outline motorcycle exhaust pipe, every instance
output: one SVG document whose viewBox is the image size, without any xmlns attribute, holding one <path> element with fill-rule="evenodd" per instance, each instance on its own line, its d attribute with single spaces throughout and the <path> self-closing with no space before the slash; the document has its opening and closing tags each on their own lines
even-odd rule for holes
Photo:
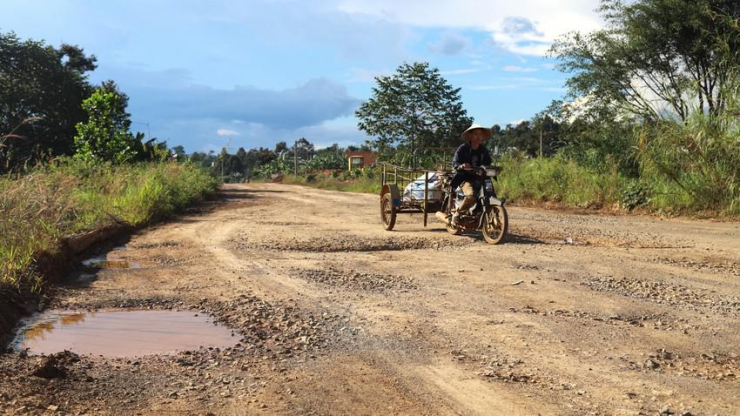
<svg viewBox="0 0 740 416">
<path fill-rule="evenodd" d="M 450 224 L 450 220 L 445 213 L 441 211 L 437 211 L 435 214 L 435 217 L 439 220 L 449 225 Z"/>
</svg>

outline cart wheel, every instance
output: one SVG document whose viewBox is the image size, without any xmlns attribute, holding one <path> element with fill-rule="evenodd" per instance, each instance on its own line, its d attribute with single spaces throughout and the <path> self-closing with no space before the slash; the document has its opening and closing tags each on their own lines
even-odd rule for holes
<svg viewBox="0 0 740 416">
<path fill-rule="evenodd" d="M 381 218 L 384 225 L 384 229 L 389 231 L 393 229 L 395 224 L 396 218 L 396 211 L 393 202 L 392 197 L 390 193 L 387 193 L 382 196 L 380 205 L 381 209 Z"/>
</svg>

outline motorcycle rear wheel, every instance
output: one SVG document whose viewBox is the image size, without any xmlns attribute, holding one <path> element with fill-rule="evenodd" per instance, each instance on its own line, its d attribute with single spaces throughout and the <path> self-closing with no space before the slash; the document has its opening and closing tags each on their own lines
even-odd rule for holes
<svg viewBox="0 0 740 416">
<path fill-rule="evenodd" d="M 508 230 L 508 215 L 504 206 L 499 206 L 495 205 L 491 207 L 490 212 L 485 214 L 484 225 L 482 231 L 483 236 L 486 242 L 490 244 L 499 244 L 504 238 Z"/>
</svg>

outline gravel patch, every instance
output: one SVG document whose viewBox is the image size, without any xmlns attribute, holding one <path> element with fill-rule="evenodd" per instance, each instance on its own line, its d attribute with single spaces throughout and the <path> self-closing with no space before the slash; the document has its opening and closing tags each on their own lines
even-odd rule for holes
<svg viewBox="0 0 740 416">
<path fill-rule="evenodd" d="M 617 293 L 625 296 L 692 310 L 709 310 L 723 314 L 732 314 L 736 315 L 740 313 L 740 298 L 722 298 L 706 290 L 690 288 L 686 286 L 658 281 L 647 281 L 630 278 L 615 279 L 611 277 L 601 277 L 597 276 L 590 278 L 582 284 L 595 291 Z"/>
<path fill-rule="evenodd" d="M 386 275 L 374 273 L 352 271 L 342 270 L 334 268 L 328 268 L 326 269 L 293 269 L 292 275 L 298 278 L 304 279 L 326 285 L 343 287 L 354 290 L 358 290 L 382 293 L 390 290 L 401 291 L 407 291 L 419 289 L 412 278 L 396 275 Z"/>
<path fill-rule="evenodd" d="M 412 250 L 427 249 L 440 249 L 459 250 L 473 243 L 466 239 L 437 239 L 417 237 L 398 237 L 372 238 L 354 235 L 337 234 L 335 235 L 301 239 L 296 237 L 280 239 L 257 238 L 249 235 L 242 235 L 237 237 L 230 242 L 231 248 L 238 250 L 263 250 L 317 252 L 355 252 Z"/>
</svg>

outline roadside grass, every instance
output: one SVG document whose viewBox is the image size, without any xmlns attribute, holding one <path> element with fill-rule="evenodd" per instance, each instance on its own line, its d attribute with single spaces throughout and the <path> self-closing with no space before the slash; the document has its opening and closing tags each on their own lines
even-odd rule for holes
<svg viewBox="0 0 740 416">
<path fill-rule="evenodd" d="M 511 202 L 524 204 L 553 202 L 566 207 L 595 208 L 610 207 L 620 202 L 624 188 L 628 182 L 614 170 L 608 174 L 597 173 L 580 166 L 573 161 L 561 157 L 541 159 L 505 158 L 497 163 L 505 167 L 496 185 L 498 193 Z M 334 177 L 328 174 L 289 175 L 284 177 L 283 183 L 304 185 L 321 189 L 379 194 L 381 186 L 379 172 L 367 170 L 363 173 L 353 176 L 345 173 Z"/>
<path fill-rule="evenodd" d="M 0 176 L 0 285 L 31 285 L 33 289 L 39 289 L 40 282 L 28 276 L 26 272 L 38 254 L 44 251 L 54 251 L 62 237 L 108 225 L 120 221 L 136 226 L 167 216 L 214 193 L 218 185 L 217 181 L 204 170 L 193 165 L 169 163 L 128 165 L 115 166 L 111 165 L 91 166 L 69 160 L 63 160 L 52 165 L 40 167 L 20 177 Z"/>
<path fill-rule="evenodd" d="M 379 194 L 381 189 L 380 177 L 373 171 L 368 169 L 364 171 L 358 170 L 358 174 L 333 177 L 331 174 L 318 173 L 298 176 L 290 175 L 286 175 L 283 179 L 283 183 L 308 186 L 320 189 L 332 190 L 345 192 L 366 193 L 370 193 Z"/>
<path fill-rule="evenodd" d="M 629 181 L 618 173 L 616 167 L 607 173 L 602 173 L 580 166 L 574 161 L 560 156 L 549 158 L 535 158 L 529 159 L 509 157 L 503 159 L 499 162 L 504 168 L 496 185 L 501 196 L 515 203 L 554 203 L 567 207 L 600 209 L 621 204 L 625 187 Z"/>
</svg>

